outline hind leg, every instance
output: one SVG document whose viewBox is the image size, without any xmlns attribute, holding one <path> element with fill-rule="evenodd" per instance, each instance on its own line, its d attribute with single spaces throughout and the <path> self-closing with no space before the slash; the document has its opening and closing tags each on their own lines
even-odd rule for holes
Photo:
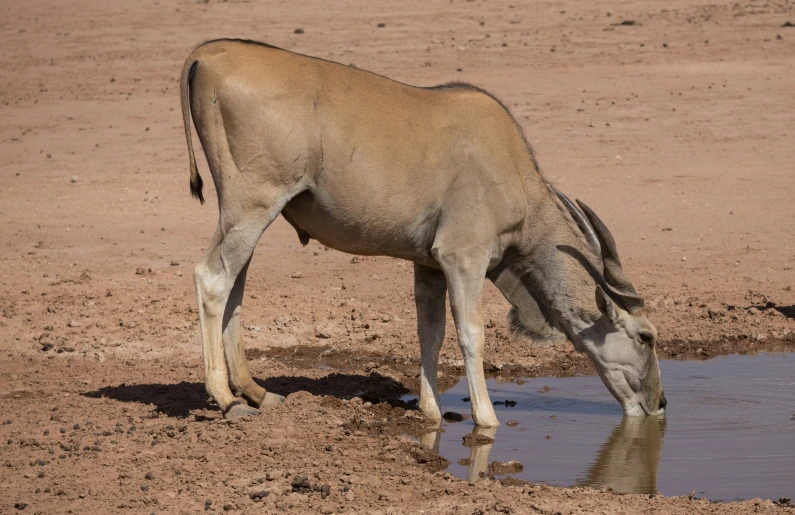
<svg viewBox="0 0 795 515">
<path fill-rule="evenodd" d="M 245 396 L 250 402 L 259 407 L 274 405 L 284 401 L 284 397 L 268 392 L 253 381 L 245 356 L 244 347 L 240 330 L 240 316 L 247 272 L 250 263 L 250 259 L 238 275 L 226 305 L 224 317 L 223 339 L 224 349 L 229 376 L 229 382 L 236 396 Z"/>
<path fill-rule="evenodd" d="M 281 199 L 270 204 L 270 208 L 254 208 L 234 214 L 229 214 L 222 209 L 218 228 L 205 256 L 195 267 L 194 274 L 200 320 L 205 373 L 205 384 L 208 393 L 218 404 L 227 419 L 259 413 L 256 409 L 250 407 L 242 400 L 234 396 L 229 386 L 229 378 L 223 343 L 223 331 L 226 308 L 231 294 L 239 277 L 249 262 L 256 244 L 262 233 L 278 215 L 286 201 Z M 239 360 L 232 360 L 232 368 L 239 377 L 240 370 Z M 242 282 L 238 294 L 242 299 Z M 234 330 L 229 334 L 235 333 L 239 338 L 239 330 Z M 239 311 L 239 306 L 233 311 Z"/>
<path fill-rule="evenodd" d="M 417 317 L 417 327 L 421 350 L 421 370 L 419 408 L 428 420 L 438 422 L 442 420 L 437 382 L 437 370 L 439 353 L 445 336 L 446 300 L 447 286 L 445 276 L 442 271 L 416 264 L 414 268 L 415 276 L 415 284 L 414 289 Z"/>
</svg>

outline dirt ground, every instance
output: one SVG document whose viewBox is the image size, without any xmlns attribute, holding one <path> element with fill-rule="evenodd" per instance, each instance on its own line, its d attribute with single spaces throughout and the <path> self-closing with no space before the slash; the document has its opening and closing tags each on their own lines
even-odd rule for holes
<svg viewBox="0 0 795 515">
<path fill-rule="evenodd" d="M 414 85 L 431 85 L 454 80 L 470 81 L 495 93 L 512 110 L 536 148 L 544 173 L 564 191 L 594 206 L 616 235 L 627 274 L 646 298 L 660 332 L 660 355 L 688 358 L 770 349 L 795 349 L 795 150 L 794 139 L 795 29 L 795 1 L 674 0 L 651 6 L 646 2 L 408 1 L 378 5 L 374 2 L 164 0 L 127 2 L 32 0 L 0 3 L 0 352 L 0 456 L 0 513 L 193 513 L 199 511 L 326 513 L 767 513 L 788 509 L 764 499 L 721 505 L 695 498 L 629 495 L 583 488 L 565 489 L 488 479 L 472 484 L 445 474 L 441 459 L 401 434 L 422 427 L 417 413 L 396 399 L 416 385 L 419 370 L 410 264 L 386 258 L 353 258 L 312 242 L 303 249 L 290 225 L 280 219 L 264 235 L 250 269 L 243 321 L 254 374 L 267 389 L 289 396 L 287 402 L 256 418 L 227 422 L 206 401 L 191 269 L 212 235 L 217 214 L 211 185 L 205 207 L 191 199 L 177 81 L 184 58 L 199 42 L 219 37 L 246 38 L 368 69 Z M 507 337 L 507 304 L 490 284 L 485 297 L 488 369 L 524 375 L 592 373 L 590 365 L 567 346 L 536 348 Z M 451 325 L 442 353 L 444 384 L 451 384 L 463 365 Z"/>
</svg>

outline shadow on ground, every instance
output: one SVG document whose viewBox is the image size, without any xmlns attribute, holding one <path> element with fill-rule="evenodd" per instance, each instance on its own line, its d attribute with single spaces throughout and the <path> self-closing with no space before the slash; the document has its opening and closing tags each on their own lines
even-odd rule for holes
<svg viewBox="0 0 795 515">
<path fill-rule="evenodd" d="M 791 319 L 795 318 L 795 305 L 785 306 L 779 306 L 772 302 L 766 302 L 765 304 L 753 305 L 745 309 L 755 308 L 763 313 L 767 310 L 772 309 L 778 312 L 786 317 Z"/>
<path fill-rule="evenodd" d="M 397 406 L 406 406 L 400 397 L 409 392 L 401 383 L 391 378 L 374 372 L 368 375 L 335 373 L 318 379 L 299 376 L 282 376 L 255 380 L 268 391 L 286 396 L 299 391 L 305 391 L 318 396 L 327 395 L 342 399 L 358 397 L 365 401 L 376 403 L 385 402 Z M 108 386 L 83 394 L 91 398 L 108 398 L 131 403 L 153 404 L 157 412 L 176 418 L 184 418 L 190 415 L 191 411 L 205 409 L 210 406 L 204 384 L 199 382 L 181 382 L 173 384 L 143 384 Z"/>
</svg>

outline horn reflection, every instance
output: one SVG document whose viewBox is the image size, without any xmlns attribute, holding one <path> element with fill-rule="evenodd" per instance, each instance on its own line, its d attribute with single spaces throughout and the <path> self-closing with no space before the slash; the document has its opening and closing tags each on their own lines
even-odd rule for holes
<svg viewBox="0 0 795 515">
<path fill-rule="evenodd" d="M 657 493 L 657 476 L 666 424 L 665 417 L 648 416 L 646 417 L 624 417 L 621 423 L 614 430 L 608 440 L 604 443 L 596 460 L 589 468 L 586 479 L 578 483 L 598 487 L 610 487 L 621 493 Z"/>
</svg>

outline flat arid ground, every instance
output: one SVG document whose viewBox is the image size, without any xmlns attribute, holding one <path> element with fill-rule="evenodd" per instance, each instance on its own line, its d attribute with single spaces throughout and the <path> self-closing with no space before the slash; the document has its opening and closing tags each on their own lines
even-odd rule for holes
<svg viewBox="0 0 795 515">
<path fill-rule="evenodd" d="M 795 1 L 700 0 L 660 2 L 486 1 L 331 2 L 150 0 L 129 2 L 32 0 L 0 3 L 0 352 L 0 459 L 0 513 L 194 513 L 200 511 L 324 513 L 772 513 L 789 509 L 764 499 L 721 505 L 688 496 L 618 495 L 606 489 L 554 488 L 489 477 L 473 484 L 448 475 L 440 458 L 405 435 L 421 428 L 420 416 L 397 398 L 416 389 L 419 364 L 411 264 L 387 258 L 354 258 L 312 242 L 305 248 L 282 218 L 264 234 L 250 268 L 242 321 L 254 376 L 268 389 L 287 396 L 287 402 L 253 418 L 226 422 L 205 395 L 192 270 L 214 231 L 218 211 L 212 186 L 205 187 L 206 206 L 189 197 L 188 160 L 179 105 L 178 77 L 185 57 L 199 42 L 220 37 L 245 38 L 367 69 L 416 86 L 467 80 L 492 92 L 510 108 L 536 149 L 544 174 L 562 190 L 594 207 L 615 234 L 627 274 L 644 297 L 659 331 L 659 356 L 691 359 L 770 349 L 795 349 L 795 103 Z M 591 365 L 568 345 L 537 347 L 510 339 L 506 325 L 507 304 L 489 283 L 484 303 L 487 326 L 486 368 L 524 376 L 594 373 Z M 442 354 L 442 384 L 453 385 L 463 368 L 450 322 Z M 202 156 L 199 169 L 210 179 Z"/>
</svg>

